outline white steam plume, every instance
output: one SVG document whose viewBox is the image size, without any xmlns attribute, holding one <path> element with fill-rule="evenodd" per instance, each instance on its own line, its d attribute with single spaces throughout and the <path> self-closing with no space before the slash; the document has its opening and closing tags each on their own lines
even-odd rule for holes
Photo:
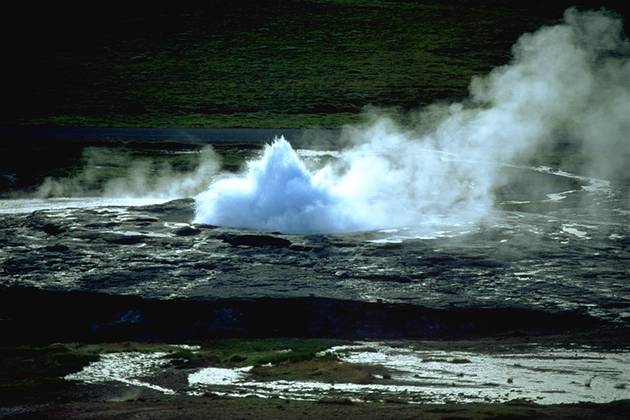
<svg viewBox="0 0 630 420">
<path fill-rule="evenodd" d="M 113 151 L 98 149 L 86 149 L 83 156 L 84 166 L 78 174 L 65 178 L 55 178 L 49 177 L 37 188 L 35 195 L 42 198 L 53 197 L 68 197 L 95 196 L 111 198 L 151 198 L 170 199 L 190 197 L 204 190 L 211 179 L 220 170 L 220 161 L 212 147 L 206 146 L 197 155 L 197 165 L 191 171 L 178 171 L 166 162 L 159 163 L 151 159 L 130 159 L 126 154 L 120 155 Z M 115 170 L 115 176 L 110 175 Z"/>
<path fill-rule="evenodd" d="M 571 8 L 565 14 L 563 23 L 523 35 L 513 47 L 513 60 L 508 65 L 494 69 L 489 75 L 472 80 L 469 100 L 447 106 L 432 106 L 422 111 L 419 120 L 431 120 L 433 128 L 420 127 L 404 130 L 386 118 L 380 118 L 367 128 L 348 128 L 345 133 L 354 145 L 340 153 L 338 161 L 312 173 L 307 170 L 288 144 L 281 139 L 266 147 L 262 159 L 249 162 L 246 173 L 241 176 L 227 176 L 213 182 L 206 191 L 196 197 L 196 222 L 295 233 L 353 231 L 416 225 L 431 221 L 446 223 L 475 222 L 487 215 L 493 204 L 493 189 L 498 183 L 498 162 L 506 162 L 533 151 L 537 145 L 569 140 L 590 156 L 591 169 L 615 177 L 629 157 L 630 117 L 630 49 L 619 19 L 604 12 L 579 12 Z"/>
</svg>

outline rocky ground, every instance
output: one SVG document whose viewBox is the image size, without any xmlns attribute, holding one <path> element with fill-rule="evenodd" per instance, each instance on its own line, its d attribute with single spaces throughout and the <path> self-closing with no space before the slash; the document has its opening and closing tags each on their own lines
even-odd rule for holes
<svg viewBox="0 0 630 420">
<path fill-rule="evenodd" d="M 2 286 L 37 287 L 49 290 L 93 292 L 161 299 L 274 298 L 301 298 L 310 297 L 378 303 L 403 303 L 443 309 L 477 307 L 518 307 L 544 311 L 577 310 L 609 321 L 624 322 L 630 314 L 628 296 L 628 233 L 621 214 L 610 221 L 586 214 L 576 216 L 575 209 L 558 206 L 553 213 L 541 214 L 505 210 L 494 220 L 480 226 L 465 226 L 423 239 L 413 239 L 413 232 L 373 232 L 339 235 L 288 235 L 252 232 L 204 225 L 191 225 L 194 208 L 193 200 L 179 200 L 162 204 L 140 207 L 108 206 L 89 208 L 62 208 L 3 215 L 0 219 L 0 282 Z"/>
<path fill-rule="evenodd" d="M 627 418 L 629 408 L 625 400 L 627 374 L 623 368 L 628 349 L 623 257 L 627 254 L 627 239 L 608 228 L 572 226 L 557 215 L 568 210 L 559 207 L 551 219 L 506 212 L 504 223 L 453 236 L 392 241 L 386 232 L 306 236 L 253 232 L 190 223 L 195 203 L 188 199 L 146 206 L 107 206 L 47 209 L 3 215 L 0 219 L 2 283 L 0 291 L 0 327 L 5 375 L 0 384 L 5 390 L 0 410 L 1 418 L 254 418 L 300 417 L 335 418 Z M 423 343 L 367 343 L 329 359 L 316 360 L 313 354 L 286 359 L 292 344 L 282 341 L 255 357 L 240 345 L 218 354 L 204 341 L 212 337 L 323 337 L 354 339 L 431 338 Z M 163 342 L 201 345 L 198 351 L 186 351 L 182 365 L 170 366 Z M 542 225 L 548 237 L 534 247 L 522 248 Z M 573 273 L 574 282 L 559 287 L 558 273 Z M 123 340 L 151 342 L 148 348 L 131 344 L 106 344 Z M 540 396 L 548 405 L 532 404 Z M 580 229 L 588 230 L 588 239 L 582 238 Z M 546 281 L 533 277 L 536 269 Z M 85 344 L 51 345 L 56 342 Z M 113 365 L 98 365 L 108 359 Z"/>
<path fill-rule="evenodd" d="M 628 277 L 629 245 L 627 194 L 620 186 L 543 167 L 511 168 L 513 183 L 497 192 L 497 211 L 479 225 L 433 226 L 331 235 L 293 235 L 193 224 L 194 202 L 190 198 L 172 201 L 95 197 L 5 199 L 0 202 L 0 328 L 2 360 L 0 418 L 271 418 L 284 417 L 353 418 L 627 418 L 629 409 L 626 400 L 627 372 L 622 368 L 627 357 L 630 310 Z M 217 354 L 207 340 L 223 337 L 255 338 L 257 348 L 271 337 L 301 337 L 373 341 L 331 358 L 316 359 L 312 348 L 305 357 L 284 340 L 254 357 L 241 347 Z M 163 367 L 149 373 L 129 369 L 96 369 L 103 360 L 129 360 L 149 354 Z M 198 351 L 177 351 L 184 364 L 163 366 L 160 354 L 168 347 L 164 342 L 200 346 Z M 87 375 L 91 365 L 101 377 L 95 384 Z M 394 344 L 399 339 L 432 340 Z M 193 387 L 189 378 L 197 373 L 199 381 Z M 535 393 L 519 399 L 518 390 Z M 547 405 L 532 404 L 540 396 Z M 329 342 L 326 346 L 358 344 Z M 529 186 L 546 184 L 547 190 Z M 229 382 L 216 384 L 217 376 Z"/>
</svg>

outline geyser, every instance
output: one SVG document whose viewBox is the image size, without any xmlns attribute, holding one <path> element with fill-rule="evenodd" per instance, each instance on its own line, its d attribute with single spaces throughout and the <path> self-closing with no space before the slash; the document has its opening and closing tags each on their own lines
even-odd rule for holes
<svg viewBox="0 0 630 420">
<path fill-rule="evenodd" d="M 281 139 L 266 147 L 261 159 L 249 162 L 245 173 L 238 176 L 223 176 L 213 181 L 207 190 L 196 197 L 196 222 L 291 233 L 334 232 L 449 223 L 456 224 L 478 222 L 492 211 L 494 188 L 502 181 L 498 175 L 500 164 L 528 154 L 541 144 L 553 145 L 559 142 L 570 142 L 589 159 L 584 171 L 594 170 L 609 177 L 618 175 L 629 157 L 630 119 L 628 108 L 630 101 L 630 49 L 619 19 L 604 12 L 579 12 L 571 8 L 565 14 L 563 23 L 523 35 L 513 47 L 513 59 L 509 64 L 495 69 L 486 77 L 472 79 L 469 98 L 465 102 L 446 105 L 434 105 L 421 110 L 415 119 L 426 123 L 404 130 L 385 117 L 377 117 L 369 127 L 346 128 L 344 135 L 350 146 L 339 153 L 338 160 L 312 173 L 308 171 L 287 142 Z"/>
<path fill-rule="evenodd" d="M 280 230 L 284 232 L 295 233 L 329 231 L 343 231 L 358 227 L 353 219 L 348 213 L 348 203 L 344 203 L 344 198 L 328 186 L 321 178 L 310 173 L 285 138 L 278 138 L 270 145 L 266 145 L 261 159 L 249 162 L 246 174 L 239 177 L 223 177 L 213 182 L 209 190 L 196 196 L 197 208 L 195 221 L 244 228 L 251 228 L 267 230 Z"/>
</svg>

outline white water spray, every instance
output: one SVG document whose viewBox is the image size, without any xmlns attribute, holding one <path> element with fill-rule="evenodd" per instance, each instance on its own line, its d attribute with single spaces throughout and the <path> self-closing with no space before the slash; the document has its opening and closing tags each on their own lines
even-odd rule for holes
<svg viewBox="0 0 630 420">
<path fill-rule="evenodd" d="M 210 189 L 197 196 L 197 222 L 213 223 L 230 226 L 268 230 L 280 230 L 284 232 L 328 232 L 345 231 L 361 227 L 348 211 L 350 203 L 321 177 L 312 175 L 284 137 L 265 147 L 261 160 L 249 161 L 246 174 L 242 176 L 230 176 L 221 178 L 213 182 Z"/>
</svg>

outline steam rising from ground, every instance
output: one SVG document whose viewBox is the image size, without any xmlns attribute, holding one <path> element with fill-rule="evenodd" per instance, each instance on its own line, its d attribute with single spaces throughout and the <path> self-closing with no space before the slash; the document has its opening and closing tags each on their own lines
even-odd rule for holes
<svg viewBox="0 0 630 420">
<path fill-rule="evenodd" d="M 351 146 L 341 152 L 337 161 L 310 173 L 286 141 L 279 139 L 265 149 L 262 159 L 250 162 L 244 175 L 220 177 L 196 198 L 196 222 L 297 233 L 366 230 L 414 225 L 434 221 L 442 223 L 477 222 L 492 210 L 494 188 L 499 184 L 498 169 L 500 164 L 531 153 L 540 145 L 548 147 L 564 141 L 574 144 L 589 158 L 585 171 L 594 171 L 612 178 L 618 175 L 629 158 L 630 118 L 630 48 L 619 19 L 604 12 L 579 12 L 571 8 L 565 14 L 563 23 L 523 35 L 514 46 L 512 63 L 494 70 L 487 76 L 473 79 L 470 85 L 470 98 L 462 103 L 431 106 L 419 112 L 417 127 L 403 129 L 387 118 L 375 118 L 369 127 L 346 128 L 344 136 Z"/>
<path fill-rule="evenodd" d="M 193 196 L 206 188 L 211 179 L 220 169 L 220 161 L 211 147 L 205 147 L 196 156 L 196 166 L 188 170 L 176 170 L 169 162 L 149 159 L 133 159 L 126 155 L 103 149 L 86 149 L 83 155 L 84 167 L 78 174 L 67 178 L 46 178 L 34 194 L 40 198 L 55 197 L 98 196 L 112 198 L 153 198 L 172 199 Z"/>
</svg>

